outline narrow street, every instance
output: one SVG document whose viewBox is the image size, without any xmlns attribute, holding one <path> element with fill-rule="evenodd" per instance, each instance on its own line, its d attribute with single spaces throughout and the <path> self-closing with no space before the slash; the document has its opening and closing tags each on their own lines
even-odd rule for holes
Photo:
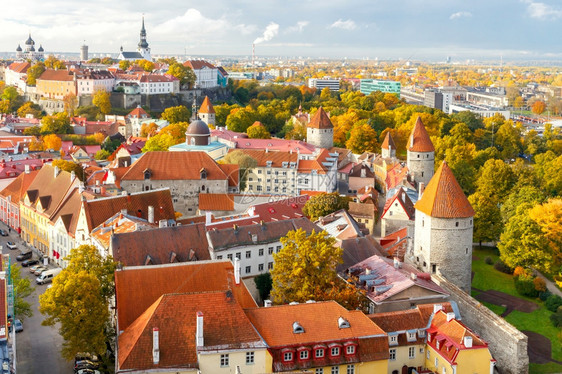
<svg viewBox="0 0 562 374">
<path fill-rule="evenodd" d="M 65 374 L 73 372 L 73 363 L 67 361 L 62 358 L 60 353 L 62 345 L 62 340 L 56 327 L 42 326 L 41 323 L 44 319 L 38 309 L 39 305 L 39 296 L 47 289 L 48 285 L 37 285 L 35 282 L 35 276 L 29 272 L 28 268 L 21 268 L 21 275 L 30 279 L 35 291 L 28 299 L 32 306 L 33 312 L 33 316 L 23 320 L 24 331 L 20 333 L 16 334 L 16 350 L 17 364 L 16 368 L 18 373 L 48 374 L 57 373 Z M 20 249 L 25 249 L 22 242 L 17 234 L 12 231 L 8 237 L 1 237 L 0 242 L 3 254 L 9 254 L 12 263 L 20 263 L 16 261 L 16 256 L 20 253 Z M 18 247 L 18 250 L 11 250 L 7 248 L 6 243 L 8 241 L 15 242 Z M 0 224 L 1 229 L 8 230 L 6 225 Z"/>
</svg>

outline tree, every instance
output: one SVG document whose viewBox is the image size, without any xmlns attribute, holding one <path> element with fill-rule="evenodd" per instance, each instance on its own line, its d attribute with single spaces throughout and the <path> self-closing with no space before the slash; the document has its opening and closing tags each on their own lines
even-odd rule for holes
<svg viewBox="0 0 562 374">
<path fill-rule="evenodd" d="M 266 300 L 270 293 L 272 288 L 272 283 L 271 274 L 269 273 L 264 273 L 259 275 L 254 278 L 254 282 L 259 293 L 261 301 L 262 300 Z"/>
<path fill-rule="evenodd" d="M 257 115 L 255 111 L 250 107 L 246 107 L 240 108 L 233 109 L 226 119 L 226 125 L 229 130 L 237 132 L 246 132 L 247 128 L 253 124 L 257 119 Z"/>
<path fill-rule="evenodd" d="M 364 124 L 354 126 L 350 132 L 349 138 L 345 144 L 346 148 L 350 150 L 355 154 L 361 154 L 364 152 L 374 152 L 380 147 L 377 141 L 377 133 L 366 123 L 362 123 Z"/>
<path fill-rule="evenodd" d="M 186 106 L 180 105 L 181 106 L 170 107 L 165 109 L 161 116 L 161 119 L 165 120 L 172 124 L 180 122 L 188 122 L 191 116 L 191 112 Z"/>
<path fill-rule="evenodd" d="M 140 136 L 142 137 L 146 137 L 155 135 L 158 132 L 159 128 L 154 122 L 152 122 L 148 124 L 144 122 L 141 126 Z"/>
<path fill-rule="evenodd" d="M 341 196 L 336 192 L 331 193 L 324 193 L 311 197 L 305 204 L 303 208 L 303 213 L 312 220 L 314 221 L 322 217 L 339 210 L 349 208 L 349 200 L 347 197 Z"/>
<path fill-rule="evenodd" d="M 63 97 L 64 107 L 65 112 L 71 117 L 73 117 L 76 110 L 78 106 L 78 100 L 77 96 L 73 93 L 69 93 Z"/>
<path fill-rule="evenodd" d="M 529 212 L 529 216 L 533 221 L 537 223 L 540 228 L 542 235 L 546 240 L 553 256 L 554 265 L 559 266 L 562 261 L 562 199 L 558 198 L 554 199 L 551 199 L 544 203 L 535 205 Z"/>
<path fill-rule="evenodd" d="M 65 258 L 69 265 L 53 279 L 52 287 L 47 289 L 39 299 L 40 304 L 39 311 L 47 317 L 42 324 L 48 327 L 60 323 L 59 333 L 64 338 L 62 354 L 67 360 L 73 359 L 78 352 L 91 352 L 103 356 L 106 351 L 106 343 L 112 337 L 108 335 L 109 316 L 109 302 L 114 292 L 114 273 L 116 265 L 111 256 L 103 258 L 95 246 L 83 245 L 72 249 L 70 255 Z"/>
<path fill-rule="evenodd" d="M 131 65 L 131 62 L 128 60 L 121 60 L 119 63 L 119 68 L 124 71 L 128 70 Z"/>
<path fill-rule="evenodd" d="M 235 164 L 239 166 L 240 184 L 240 190 L 245 190 L 248 169 L 255 168 L 258 164 L 257 160 L 253 158 L 243 151 L 241 150 L 234 150 L 230 152 L 223 158 L 222 163 L 227 164 Z"/>
<path fill-rule="evenodd" d="M 474 220 L 474 230 L 473 237 L 481 246 L 483 242 L 497 241 L 498 240 L 503 229 L 502 219 L 498 205 L 494 199 L 479 192 L 477 192 L 469 196 L 469 201 L 475 211 Z"/>
<path fill-rule="evenodd" d="M 186 133 L 189 123 L 187 122 L 176 122 L 178 123 L 171 124 L 163 128 L 160 132 L 160 134 L 168 134 L 172 136 L 178 143 L 185 141 Z"/>
<path fill-rule="evenodd" d="M 195 82 L 196 78 L 195 74 L 191 68 L 187 67 L 182 64 L 175 62 L 169 66 L 167 73 L 179 79 L 182 86 L 187 84 L 191 88 Z"/>
<path fill-rule="evenodd" d="M 343 262 L 342 257 L 343 250 L 339 247 L 335 246 L 336 240 L 323 231 L 318 233 L 314 231 L 309 235 L 301 228 L 296 231 L 289 231 L 286 236 L 281 238 L 282 248 L 279 252 L 273 254 L 275 265 L 271 272 L 272 282 L 272 290 L 271 294 L 273 301 L 277 304 L 292 302 L 305 302 L 309 300 L 334 300 L 349 309 L 355 309 L 360 306 L 363 294 L 354 287 L 339 279 L 336 272 L 336 266 Z"/>
<path fill-rule="evenodd" d="M 54 55 L 50 55 L 44 62 L 45 66 L 50 69 L 66 69 L 66 66 L 63 61 L 57 59 Z"/>
<path fill-rule="evenodd" d="M 18 116 L 23 118 L 27 116 L 29 114 L 33 116 L 33 118 L 41 118 L 42 114 L 42 112 L 41 107 L 36 104 L 32 102 L 28 101 L 28 102 L 24 103 L 17 111 Z"/>
<path fill-rule="evenodd" d="M 271 134 L 269 132 L 261 122 L 257 121 L 253 123 L 253 125 L 247 128 L 246 132 L 249 138 L 256 139 L 269 139 L 271 138 Z"/>
<path fill-rule="evenodd" d="M 516 177 L 509 165 L 507 165 L 503 160 L 491 159 L 486 162 L 481 169 L 479 177 L 476 184 L 477 186 L 477 190 L 487 196 L 496 196 L 498 203 L 502 203 L 510 193 L 516 181 Z"/>
<path fill-rule="evenodd" d="M 74 171 L 77 178 L 82 181 L 84 180 L 84 172 L 81 166 L 78 164 L 72 161 L 67 161 L 62 159 L 58 159 L 51 162 L 53 167 L 57 167 L 61 170 L 71 173 L 73 171 Z"/>
<path fill-rule="evenodd" d="M 25 317 L 30 317 L 34 314 L 30 303 L 25 300 L 28 296 L 30 296 L 36 289 L 32 286 L 29 278 L 22 278 L 20 272 L 21 267 L 15 264 L 11 264 L 9 274 L 13 285 L 14 293 L 14 310 L 15 318 L 23 319 Z"/>
<path fill-rule="evenodd" d="M 52 115 L 44 116 L 41 121 L 42 124 L 41 129 L 41 134 L 65 134 L 72 133 L 72 128 L 70 125 L 70 121 L 68 115 L 64 112 L 56 113 Z"/>
<path fill-rule="evenodd" d="M 147 72 L 150 72 L 154 70 L 154 63 L 145 59 L 141 59 L 143 60 L 136 60 L 135 63 L 137 65 Z"/>
<path fill-rule="evenodd" d="M 62 146 L 62 142 L 61 138 L 54 134 L 51 134 L 44 136 L 42 140 L 46 149 L 53 149 L 54 151 L 58 151 L 60 150 Z"/>
<path fill-rule="evenodd" d="M 101 149 L 95 154 L 94 159 L 97 160 L 106 160 L 110 155 L 111 157 L 111 153 L 106 150 L 102 149 Z"/>
<path fill-rule="evenodd" d="M 545 111 L 546 107 L 546 105 L 544 101 L 538 100 L 534 102 L 531 108 L 531 111 L 536 114 L 539 115 L 540 115 Z"/>
<path fill-rule="evenodd" d="M 110 101 L 110 95 L 107 91 L 100 89 L 99 89 L 94 92 L 92 104 L 99 108 L 100 112 L 103 114 L 109 114 L 111 111 L 112 107 Z"/>
<path fill-rule="evenodd" d="M 178 144 L 176 140 L 169 134 L 159 134 L 149 138 L 142 150 L 143 152 L 156 151 L 167 151 L 169 147 Z"/>
<path fill-rule="evenodd" d="M 40 77 L 46 69 L 45 66 L 46 65 L 42 62 L 37 62 L 37 63 L 31 66 L 27 71 L 27 85 L 34 86 L 36 85 L 36 79 Z"/>
<path fill-rule="evenodd" d="M 500 209 L 503 222 L 506 224 L 511 218 L 516 213 L 517 207 L 524 205 L 533 205 L 542 203 L 545 199 L 544 193 L 536 187 L 527 185 L 528 186 L 523 186 L 519 189 L 514 189 L 512 193 L 508 197 L 502 205 Z"/>
<path fill-rule="evenodd" d="M 500 149 L 500 154 L 503 159 L 511 159 L 517 156 L 521 151 L 522 144 L 521 141 L 521 134 L 513 123 L 512 121 L 507 121 L 502 125 L 500 126 L 496 134 L 496 138 L 495 143 Z"/>
<path fill-rule="evenodd" d="M 41 132 L 41 126 L 33 126 L 26 128 L 23 132 L 23 134 L 27 136 L 34 136 L 36 137 L 40 136 Z"/>
</svg>

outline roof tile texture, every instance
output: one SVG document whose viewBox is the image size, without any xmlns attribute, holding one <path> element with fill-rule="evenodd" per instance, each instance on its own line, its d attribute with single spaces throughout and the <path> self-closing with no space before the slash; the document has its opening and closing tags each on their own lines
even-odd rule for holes
<svg viewBox="0 0 562 374">
<path fill-rule="evenodd" d="M 418 117 L 410 136 L 408 143 L 408 150 L 414 152 L 434 152 L 435 150 L 433 145 L 420 117 Z"/>
<path fill-rule="evenodd" d="M 308 125 L 306 126 L 309 127 L 319 129 L 333 129 L 333 125 L 330 119 L 327 114 L 323 109 L 322 107 L 319 107 L 317 111 L 313 117 L 311 119 Z"/>
</svg>

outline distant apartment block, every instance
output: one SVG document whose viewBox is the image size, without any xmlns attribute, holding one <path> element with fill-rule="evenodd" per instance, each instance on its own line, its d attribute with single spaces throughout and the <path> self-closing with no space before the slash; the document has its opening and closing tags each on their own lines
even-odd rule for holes
<svg viewBox="0 0 562 374">
<path fill-rule="evenodd" d="M 371 92 L 378 91 L 385 93 L 389 93 L 396 94 L 400 99 L 401 89 L 401 84 L 400 82 L 385 80 L 361 79 L 360 84 L 360 92 L 368 96 Z"/>
<path fill-rule="evenodd" d="M 334 79 L 326 78 L 322 79 L 314 78 L 310 78 L 308 81 L 308 87 L 311 88 L 317 88 L 315 89 L 321 90 L 327 87 L 328 88 L 332 91 L 338 91 L 340 87 L 340 80 L 338 79 Z"/>
<path fill-rule="evenodd" d="M 453 102 L 453 92 L 446 92 L 436 89 L 427 89 L 424 93 L 424 106 L 425 106 L 441 110 L 446 113 L 448 113 L 451 105 Z"/>
</svg>

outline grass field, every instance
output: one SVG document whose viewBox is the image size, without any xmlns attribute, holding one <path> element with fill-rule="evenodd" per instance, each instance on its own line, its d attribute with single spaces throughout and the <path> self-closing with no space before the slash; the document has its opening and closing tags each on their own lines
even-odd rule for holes
<svg viewBox="0 0 562 374">
<path fill-rule="evenodd" d="M 472 252 L 477 259 L 473 260 L 473 270 L 475 274 L 472 284 L 473 287 L 484 291 L 491 289 L 498 290 L 523 299 L 532 301 L 540 305 L 540 308 L 531 313 L 526 313 L 514 311 L 507 316 L 506 320 L 520 330 L 527 330 L 539 333 L 550 339 L 552 348 L 552 358 L 562 362 L 562 345 L 559 337 L 559 330 L 552 325 L 549 319 L 551 312 L 544 307 L 543 303 L 536 299 L 532 299 L 520 296 L 515 289 L 512 276 L 495 270 L 493 266 L 485 263 L 485 257 L 490 256 L 494 262 L 499 258 L 494 249 L 490 248 L 479 249 L 476 246 Z M 530 364 L 529 373 L 562 373 L 562 365 L 558 365 L 553 363 L 547 364 Z M 504 311 L 503 307 L 483 303 L 495 313 L 499 315 Z M 476 291 L 472 291 L 473 296 L 479 293 Z"/>
</svg>

